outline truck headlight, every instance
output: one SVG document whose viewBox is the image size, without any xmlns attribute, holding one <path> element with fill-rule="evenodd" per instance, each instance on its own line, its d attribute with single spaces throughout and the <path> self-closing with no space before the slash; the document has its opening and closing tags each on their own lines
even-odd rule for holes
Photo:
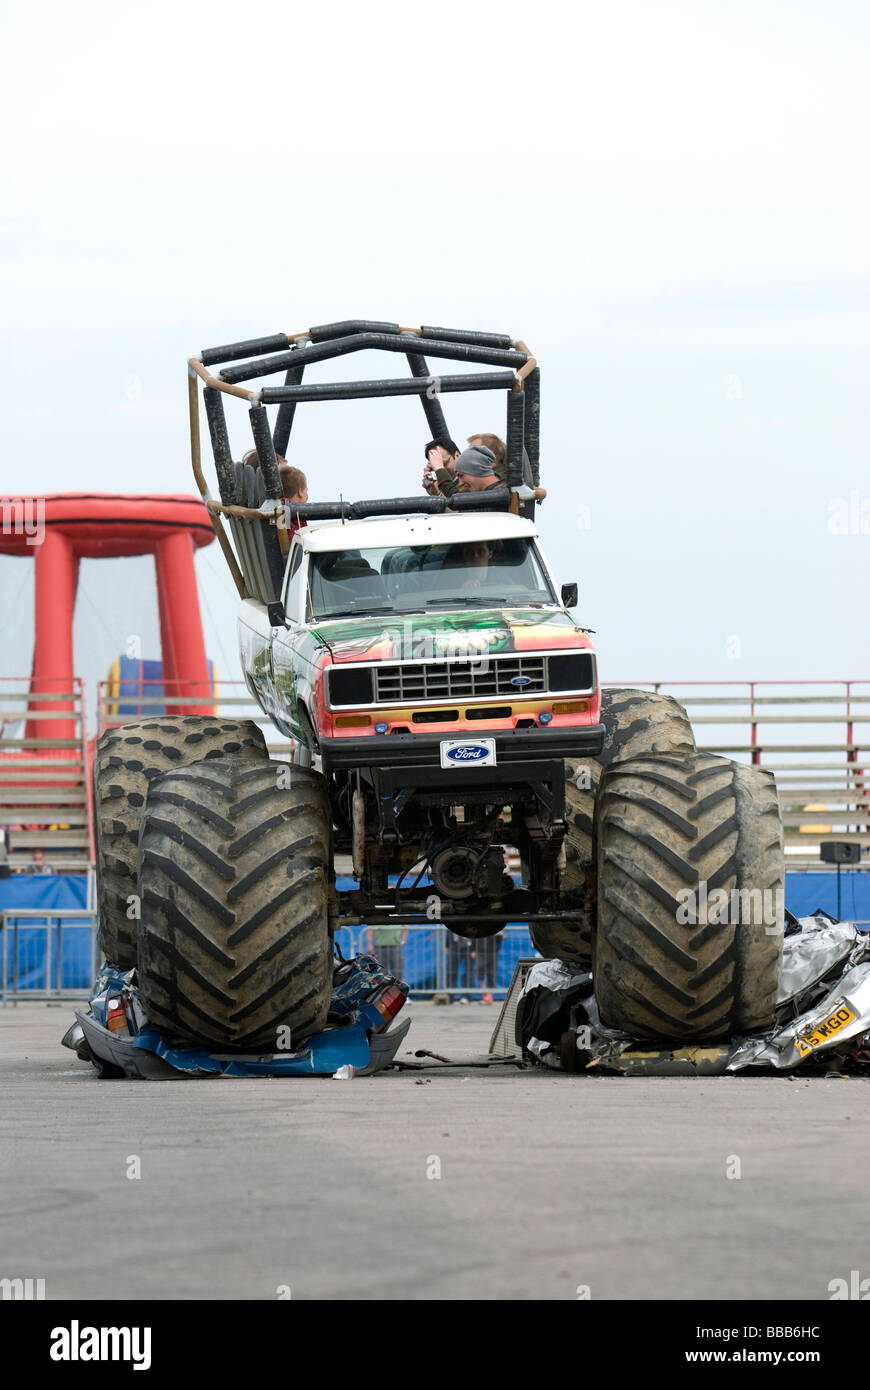
<svg viewBox="0 0 870 1390">
<path fill-rule="evenodd" d="M 550 692 L 574 690 L 586 691 L 594 688 L 595 676 L 594 656 L 591 652 L 584 651 L 548 657 L 548 688 Z"/>
<path fill-rule="evenodd" d="M 328 674 L 328 686 L 329 704 L 333 707 L 368 705 L 374 703 L 372 669 L 367 667 L 356 667 L 344 670 L 339 667 L 332 667 Z"/>
</svg>

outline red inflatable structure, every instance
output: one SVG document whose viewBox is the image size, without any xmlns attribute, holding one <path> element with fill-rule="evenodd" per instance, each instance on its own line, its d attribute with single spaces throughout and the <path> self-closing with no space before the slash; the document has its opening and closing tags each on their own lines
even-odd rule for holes
<svg viewBox="0 0 870 1390">
<path fill-rule="evenodd" d="M 5 525 L 0 533 L 0 553 L 35 557 L 35 643 L 30 690 L 34 694 L 67 694 L 74 689 L 73 618 L 80 558 L 124 558 L 151 553 L 155 556 L 164 682 L 166 690 L 193 696 L 211 693 L 194 566 L 194 550 L 214 541 L 214 532 L 202 500 L 186 495 L 123 495 L 104 493 L 65 493 L 18 499 L 5 505 L 11 510 L 20 507 L 23 525 Z M 55 739 L 74 738 L 73 705 L 61 699 L 40 702 L 39 710 L 69 717 L 43 721 L 28 720 L 26 736 Z M 176 707 L 174 713 L 200 712 L 200 706 Z"/>
</svg>

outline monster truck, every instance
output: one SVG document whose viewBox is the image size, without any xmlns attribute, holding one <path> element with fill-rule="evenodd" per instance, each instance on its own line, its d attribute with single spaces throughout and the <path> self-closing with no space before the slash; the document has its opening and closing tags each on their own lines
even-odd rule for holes
<svg viewBox="0 0 870 1390">
<path fill-rule="evenodd" d="M 353 321 L 211 349 L 189 362 L 193 469 L 240 594 L 239 625 L 242 665 L 250 692 L 296 752 L 293 764 L 269 761 L 255 725 L 212 718 L 148 721 L 104 734 L 95 762 L 101 938 L 108 961 L 120 969 L 136 963 L 148 1015 L 167 1037 L 232 1048 L 258 1046 L 284 1025 L 303 1035 L 322 1026 L 330 1003 L 332 937 L 337 926 L 436 921 L 465 938 L 490 935 L 509 922 L 526 923 L 540 952 L 579 965 L 591 963 L 602 1022 L 641 1038 L 714 1039 L 771 1022 L 778 980 L 783 920 L 764 915 L 783 883 L 782 837 L 775 787 L 764 771 L 696 750 L 687 717 L 675 700 L 636 690 L 601 690 L 590 633 L 575 620 L 576 584 L 558 585 L 538 543 L 534 506 L 546 495 L 539 485 L 539 370 L 524 343 L 497 335 Z M 506 482 L 485 492 L 352 503 L 284 504 L 279 468 L 299 401 L 418 394 L 433 438 L 448 437 L 441 395 L 477 388 L 507 393 Z M 302 383 L 308 364 L 371 348 L 403 354 L 411 376 L 391 380 Z M 222 403 L 233 395 L 247 400 L 257 465 L 234 461 Z M 199 457 L 199 379 L 205 382 L 204 399 L 221 500 L 209 494 Z M 432 376 L 429 356 L 510 369 Z M 351 854 L 357 889 L 337 891 L 333 862 L 338 852 Z M 715 889 L 741 912 L 697 912 Z M 131 924 L 122 910 L 132 890 L 141 902 L 141 919 Z M 519 855 L 519 882 L 506 872 L 505 847 Z M 252 381 L 280 373 L 282 385 L 250 387 Z"/>
</svg>

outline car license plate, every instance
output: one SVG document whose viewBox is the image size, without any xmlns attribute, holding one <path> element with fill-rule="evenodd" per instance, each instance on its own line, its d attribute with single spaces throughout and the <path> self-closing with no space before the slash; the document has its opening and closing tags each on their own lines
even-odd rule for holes
<svg viewBox="0 0 870 1390">
<path fill-rule="evenodd" d="M 830 1014 L 827 1018 L 813 1028 L 811 1033 L 795 1038 L 795 1045 L 802 1056 L 806 1056 L 838 1033 L 847 1025 L 855 1020 L 856 1015 L 845 1003 Z"/>
<path fill-rule="evenodd" d="M 441 768 L 467 768 L 497 765 L 495 738 L 470 738 L 468 739 L 445 739 L 440 742 Z"/>
</svg>

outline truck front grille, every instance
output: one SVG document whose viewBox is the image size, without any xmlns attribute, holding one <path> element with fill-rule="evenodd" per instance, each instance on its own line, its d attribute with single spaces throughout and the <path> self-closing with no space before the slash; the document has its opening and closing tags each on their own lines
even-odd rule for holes
<svg viewBox="0 0 870 1390">
<path fill-rule="evenodd" d="M 436 699 L 456 700 L 541 693 L 546 690 L 545 657 L 536 655 L 505 658 L 476 659 L 412 664 L 378 664 L 373 668 L 375 673 L 375 699 L 377 703 L 395 703 Z"/>
</svg>

